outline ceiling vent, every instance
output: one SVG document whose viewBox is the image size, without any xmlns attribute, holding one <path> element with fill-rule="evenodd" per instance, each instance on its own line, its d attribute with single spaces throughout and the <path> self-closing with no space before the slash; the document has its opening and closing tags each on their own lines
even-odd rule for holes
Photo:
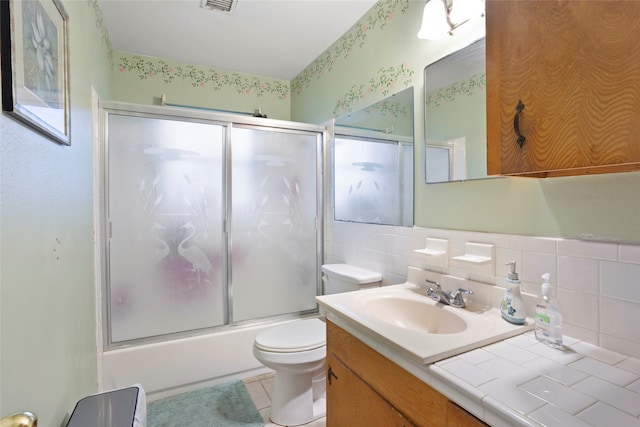
<svg viewBox="0 0 640 427">
<path fill-rule="evenodd" d="M 238 0 L 201 0 L 201 7 L 230 14 L 234 11 L 237 1 Z"/>
</svg>

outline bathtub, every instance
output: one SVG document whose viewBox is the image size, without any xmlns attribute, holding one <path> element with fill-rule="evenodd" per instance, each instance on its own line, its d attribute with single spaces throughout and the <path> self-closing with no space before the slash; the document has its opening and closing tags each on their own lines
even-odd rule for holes
<svg viewBox="0 0 640 427">
<path fill-rule="evenodd" d="M 105 390 L 124 387 L 137 383 L 141 383 L 147 394 L 147 400 L 152 401 L 201 388 L 271 372 L 256 360 L 252 352 L 253 343 L 257 334 L 276 325 L 298 320 L 294 319 L 281 322 L 231 328 L 209 334 L 190 337 L 105 351 L 101 354 L 102 362 L 100 389 Z"/>
</svg>

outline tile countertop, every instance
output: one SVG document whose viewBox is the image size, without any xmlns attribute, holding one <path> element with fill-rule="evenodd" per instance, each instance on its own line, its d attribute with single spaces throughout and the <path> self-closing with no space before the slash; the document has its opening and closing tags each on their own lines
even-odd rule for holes
<svg viewBox="0 0 640 427">
<path fill-rule="evenodd" d="M 352 322 L 330 311 L 325 312 L 327 318 L 455 402 L 477 417 L 494 427 L 534 426 L 559 427 L 605 426 L 610 427 L 640 427 L 640 360 L 617 353 L 565 336 L 565 350 L 558 350 L 537 341 L 532 331 L 427 365 L 419 365 L 398 353 L 395 348 L 382 342 L 374 335 L 365 333 Z"/>
<path fill-rule="evenodd" d="M 554 427 L 581 426 L 640 427 L 640 360 L 594 346 L 568 337 L 564 337 L 565 350 L 554 349 L 537 341 L 532 331 L 521 335 L 493 344 L 429 365 L 429 384 L 492 426 L 543 426 Z"/>
</svg>

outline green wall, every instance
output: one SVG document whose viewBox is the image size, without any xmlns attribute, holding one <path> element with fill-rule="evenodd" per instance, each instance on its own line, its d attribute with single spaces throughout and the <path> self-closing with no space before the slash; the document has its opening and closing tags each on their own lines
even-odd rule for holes
<svg viewBox="0 0 640 427">
<path fill-rule="evenodd" d="M 29 410 L 38 414 L 40 426 L 59 426 L 72 410 L 77 400 L 97 390 L 96 297 L 94 255 L 92 105 L 92 85 L 101 97 L 110 98 L 112 94 L 110 47 L 95 0 L 69 1 L 63 3 L 69 15 L 70 92 L 71 98 L 71 146 L 58 145 L 4 113 L 0 117 L 0 415 L 5 416 L 21 410 Z"/>
<path fill-rule="evenodd" d="M 424 98 L 423 69 L 430 63 L 482 37 L 484 30 L 484 21 L 480 19 L 466 23 L 449 36 L 437 41 L 420 40 L 416 38 L 425 1 L 382 0 L 356 25 L 291 82 L 292 94 L 291 104 L 292 120 L 318 124 L 375 102 L 410 85 L 415 87 L 416 182 L 415 189 L 415 224 L 424 227 L 455 229 L 528 235 L 599 239 L 640 243 L 640 173 L 629 173 L 546 179 L 508 178 L 458 183 L 424 185 Z"/>
</svg>

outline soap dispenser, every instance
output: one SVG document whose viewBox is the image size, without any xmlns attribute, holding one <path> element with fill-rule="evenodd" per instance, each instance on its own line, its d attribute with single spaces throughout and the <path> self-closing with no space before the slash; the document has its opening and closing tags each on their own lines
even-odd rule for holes
<svg viewBox="0 0 640 427">
<path fill-rule="evenodd" d="M 536 304 L 535 313 L 535 337 L 540 341 L 553 347 L 560 348 L 564 347 L 563 346 L 562 317 L 560 303 L 552 296 L 551 287 L 549 283 L 549 273 L 544 273 L 541 277 L 543 282 L 541 289 L 542 293 Z"/>
<path fill-rule="evenodd" d="M 505 264 L 509 266 L 509 271 L 506 280 L 506 287 L 500 308 L 502 317 L 509 322 L 518 325 L 524 324 L 526 319 L 525 307 L 520 290 L 520 281 L 516 269 L 516 261 L 512 261 Z"/>
</svg>

